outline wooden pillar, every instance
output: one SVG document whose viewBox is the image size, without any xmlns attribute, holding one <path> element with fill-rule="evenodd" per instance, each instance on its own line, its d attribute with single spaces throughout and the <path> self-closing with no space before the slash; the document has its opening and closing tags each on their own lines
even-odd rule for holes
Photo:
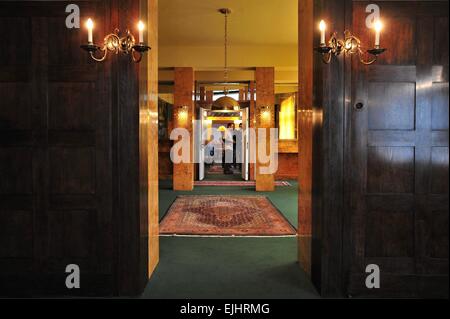
<svg viewBox="0 0 450 319">
<path fill-rule="evenodd" d="M 199 98 L 201 102 L 204 102 L 206 99 L 206 92 L 205 87 L 200 87 L 200 94 Z"/>
<path fill-rule="evenodd" d="M 212 103 L 213 101 L 213 91 L 209 90 L 210 91 L 206 91 L 206 102 L 208 103 Z"/>
<path fill-rule="evenodd" d="M 139 96 L 141 124 L 140 133 L 140 178 L 141 189 L 148 188 L 147 199 L 144 192 L 141 192 L 140 202 L 141 204 L 141 222 L 140 233 L 141 247 L 148 247 L 142 250 L 140 266 L 142 273 L 146 274 L 145 279 L 150 278 L 154 271 L 159 261 L 159 224 L 158 171 L 158 148 L 154 146 L 158 140 L 158 22 L 158 0 L 140 0 L 140 17 L 145 20 L 148 32 L 144 32 L 145 40 L 152 49 L 141 62 L 139 67 L 140 77 L 139 76 L 140 92 Z"/>
<path fill-rule="evenodd" d="M 270 150 L 270 128 L 275 128 L 274 118 L 274 106 L 275 102 L 274 85 L 274 67 L 258 67 L 256 71 L 256 118 L 257 137 L 260 128 L 266 129 L 266 148 L 267 152 L 272 152 L 278 150 Z M 274 191 L 275 189 L 274 174 L 261 174 L 260 169 L 262 167 L 268 166 L 268 164 L 261 164 L 257 151 L 256 158 L 256 191 Z M 267 107 L 269 108 L 262 113 L 262 107 Z M 257 144 L 257 150 L 262 147 L 256 143 Z"/>
<path fill-rule="evenodd" d="M 245 91 L 244 89 L 240 89 L 239 92 L 239 101 L 245 101 L 245 95 L 246 97 L 245 92 Z"/>
<path fill-rule="evenodd" d="M 174 84 L 174 110 L 173 114 L 174 118 L 174 129 L 179 128 L 183 128 L 187 129 L 190 135 L 190 163 L 173 164 L 173 189 L 179 191 L 192 191 L 194 186 L 193 141 L 193 124 L 192 122 L 194 115 L 193 90 L 194 86 L 194 75 L 193 68 L 189 67 L 184 67 L 180 68 L 175 68 Z M 176 143 L 179 141 L 173 141 Z"/>
<path fill-rule="evenodd" d="M 313 127 L 312 123 L 313 105 L 313 49 L 314 27 L 314 7 L 313 0 L 300 0 L 299 3 L 299 33 L 299 80 L 298 109 L 298 144 L 299 154 L 298 158 L 299 168 L 298 180 L 299 186 L 298 207 L 298 258 L 300 267 L 308 274 L 311 275 L 311 236 L 312 214 L 312 145 Z"/>
<path fill-rule="evenodd" d="M 249 123 L 249 127 L 253 129 L 254 129 L 256 124 L 255 109 L 255 103 L 256 105 L 255 98 L 255 82 L 251 81 L 249 86 L 250 98 L 250 109 L 249 113 L 250 113 Z M 251 160 L 249 167 L 249 179 L 253 181 L 255 180 L 255 165 Z M 254 156 L 252 153 L 252 148 L 250 148 L 250 159 L 254 158 Z M 254 141 L 250 141 L 251 144 Z"/>
</svg>

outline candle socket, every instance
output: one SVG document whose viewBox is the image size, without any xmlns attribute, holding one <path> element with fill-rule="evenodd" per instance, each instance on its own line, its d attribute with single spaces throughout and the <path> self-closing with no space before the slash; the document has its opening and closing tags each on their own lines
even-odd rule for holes
<svg viewBox="0 0 450 319">
<path fill-rule="evenodd" d="M 83 49 L 88 52 L 94 52 L 100 49 L 100 47 L 96 45 L 92 42 L 88 42 L 87 44 L 79 46 Z"/>
<path fill-rule="evenodd" d="M 320 46 L 314 49 L 318 52 L 322 54 L 326 54 L 330 52 L 332 49 L 332 48 L 328 46 L 324 43 L 322 44 L 320 44 Z"/>
<path fill-rule="evenodd" d="M 151 49 L 149 46 L 145 45 L 146 44 L 142 42 L 137 44 L 132 47 L 134 51 L 140 52 L 142 53 L 147 51 Z"/>
<path fill-rule="evenodd" d="M 382 48 L 378 45 L 376 46 L 374 46 L 374 48 L 366 51 L 368 52 L 368 53 L 372 55 L 377 56 L 385 52 L 388 49 Z"/>
</svg>

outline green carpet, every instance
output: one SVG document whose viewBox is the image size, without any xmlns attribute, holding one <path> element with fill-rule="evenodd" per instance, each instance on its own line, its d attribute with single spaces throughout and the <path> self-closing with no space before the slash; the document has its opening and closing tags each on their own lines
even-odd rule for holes
<svg viewBox="0 0 450 319">
<path fill-rule="evenodd" d="M 160 262 L 156 270 L 143 293 L 142 298 L 173 298 L 186 299 L 209 298 L 222 298 L 229 299 L 238 298 L 247 299 L 254 298 L 258 299 L 273 298 L 287 299 L 308 298 L 317 298 L 318 294 L 304 272 L 299 267 L 296 261 L 297 257 L 297 238 L 182 238 L 160 237 Z M 175 192 L 171 190 L 171 183 L 163 181 L 160 185 L 160 220 L 178 195 L 255 195 L 254 188 L 226 187 L 198 187 L 192 192 Z M 297 182 L 291 182 L 292 187 L 278 187 L 275 193 L 258 193 L 267 196 L 273 203 L 286 217 L 293 225 L 297 226 Z"/>
</svg>

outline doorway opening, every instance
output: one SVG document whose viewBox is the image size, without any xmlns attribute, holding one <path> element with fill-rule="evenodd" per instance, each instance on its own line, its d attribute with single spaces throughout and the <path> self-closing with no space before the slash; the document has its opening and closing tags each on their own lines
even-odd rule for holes
<svg viewBox="0 0 450 319">
<path fill-rule="evenodd" d="M 282 298 L 315 297 L 317 294 L 307 275 L 298 265 L 298 131 L 297 127 L 298 70 L 297 1 L 285 1 L 281 6 L 267 0 L 262 7 L 260 2 L 244 3 L 232 0 L 232 13 L 229 19 L 229 62 L 225 63 L 226 79 L 222 65 L 227 53 L 223 53 L 223 17 L 213 9 L 205 7 L 201 0 L 188 3 L 202 19 L 185 14 L 186 10 L 180 4 L 173 6 L 174 1 L 160 2 L 159 93 L 159 197 L 160 263 L 144 295 L 151 298 L 253 297 Z M 248 135 L 242 136 L 242 148 L 233 145 L 232 149 L 241 149 L 242 164 L 233 155 L 228 175 L 223 164 L 223 141 L 226 131 L 244 131 L 249 128 L 278 130 L 278 169 L 270 176 L 261 176 L 257 166 L 262 164 L 251 160 Z M 170 132 L 179 127 L 191 133 L 193 163 L 173 164 L 170 160 L 170 150 L 179 141 L 171 139 Z M 224 185 L 199 186 L 197 182 L 229 182 L 243 183 Z M 271 23 L 263 23 L 259 17 L 262 12 L 268 13 Z M 212 143 L 215 130 L 219 135 L 219 146 Z M 182 22 L 182 29 L 170 23 L 174 18 Z M 276 187 L 261 189 L 256 188 L 262 184 Z M 298 283 L 292 286 L 292 279 Z"/>
<path fill-rule="evenodd" d="M 248 90 L 249 82 L 237 83 L 196 83 L 196 104 L 198 125 L 193 129 L 196 129 L 195 154 L 198 159 L 197 176 L 197 181 L 248 181 L 250 176 L 249 171 L 250 167 L 249 132 L 250 123 L 249 114 L 250 104 Z"/>
</svg>

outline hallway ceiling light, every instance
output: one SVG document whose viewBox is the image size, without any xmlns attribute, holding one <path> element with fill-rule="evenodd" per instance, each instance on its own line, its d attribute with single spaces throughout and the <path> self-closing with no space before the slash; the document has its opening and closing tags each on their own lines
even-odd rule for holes
<svg viewBox="0 0 450 319">
<path fill-rule="evenodd" d="M 238 102 L 234 99 L 228 96 L 223 96 L 214 102 L 212 106 L 212 110 L 239 110 L 240 108 L 240 106 Z"/>
<path fill-rule="evenodd" d="M 224 83 L 226 84 L 228 80 L 228 17 L 231 13 L 231 10 L 228 8 L 222 8 L 218 10 L 225 18 L 224 28 Z M 234 99 L 226 95 L 228 94 L 227 89 L 225 85 L 224 90 L 224 96 L 215 101 L 212 106 L 212 110 L 239 110 L 240 106 L 238 102 Z"/>
</svg>

